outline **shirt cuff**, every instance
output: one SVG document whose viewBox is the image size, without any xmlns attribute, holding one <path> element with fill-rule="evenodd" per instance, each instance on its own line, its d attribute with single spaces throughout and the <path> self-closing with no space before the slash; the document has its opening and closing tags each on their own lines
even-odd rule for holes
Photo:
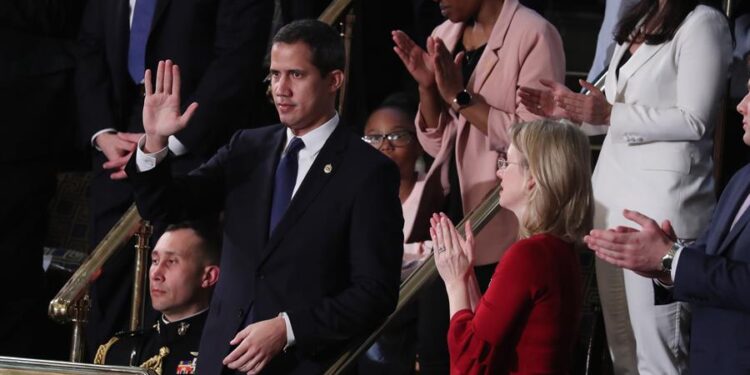
<svg viewBox="0 0 750 375">
<path fill-rule="evenodd" d="M 675 254 L 672 261 L 672 266 L 670 272 L 672 280 L 673 284 L 674 283 L 676 275 L 676 271 L 678 264 L 679 258 L 684 248 L 675 252 Z"/>
<path fill-rule="evenodd" d="M 91 137 L 90 142 L 91 146 L 98 151 L 102 151 L 101 150 L 98 146 L 95 141 L 98 136 L 103 133 L 117 133 L 116 129 L 111 128 L 107 128 L 101 130 L 97 132 Z"/>
<path fill-rule="evenodd" d="M 290 320 L 288 316 L 285 312 L 282 312 L 278 315 L 281 316 L 284 320 L 286 328 L 286 333 L 287 341 L 285 347 L 282 349 L 285 351 L 289 348 L 295 345 L 296 342 L 292 327 Z"/>
<path fill-rule="evenodd" d="M 138 172 L 145 172 L 155 168 L 157 164 L 164 160 L 168 154 L 169 150 L 168 147 L 163 148 L 155 153 L 145 153 L 143 149 L 145 142 L 146 136 L 144 135 L 139 139 L 137 148 L 136 153 L 136 165 Z"/>
<path fill-rule="evenodd" d="M 170 151 L 176 156 L 180 156 L 186 154 L 188 151 L 187 147 L 173 135 L 172 135 L 168 137 L 168 145 L 169 151 Z"/>
</svg>

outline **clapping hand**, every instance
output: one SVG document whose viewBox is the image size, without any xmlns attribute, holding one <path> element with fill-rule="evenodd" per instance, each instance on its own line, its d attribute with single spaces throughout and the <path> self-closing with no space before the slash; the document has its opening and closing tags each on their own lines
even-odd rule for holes
<svg viewBox="0 0 750 375">
<path fill-rule="evenodd" d="M 464 89 L 463 76 L 461 68 L 464 52 L 460 52 L 453 58 L 442 40 L 438 38 L 430 38 L 428 41 L 428 52 L 435 68 L 435 79 L 439 93 L 444 102 L 450 106 L 457 94 Z"/>
<path fill-rule="evenodd" d="M 435 79 L 433 62 L 428 53 L 418 45 L 402 31 L 396 30 L 391 33 L 395 46 L 392 48 L 401 60 L 408 71 L 417 82 L 420 87 L 426 89 L 432 89 L 435 85 Z M 431 42 L 432 38 L 428 38 L 428 46 Z"/>
<path fill-rule="evenodd" d="M 607 100 L 604 94 L 592 84 L 583 80 L 579 80 L 579 84 L 584 88 L 589 90 L 589 94 L 586 95 L 569 91 L 555 96 L 556 101 L 558 106 L 565 110 L 569 115 L 569 119 L 577 123 L 588 123 L 594 125 L 608 125 L 610 120 L 610 115 L 612 107 Z"/>
<path fill-rule="evenodd" d="M 566 110 L 557 104 L 556 98 L 572 92 L 563 84 L 553 81 L 543 79 L 539 82 L 548 89 L 539 89 L 523 86 L 519 87 L 518 94 L 522 104 L 532 113 L 538 116 L 555 119 L 570 119 L 570 116 Z"/>
<path fill-rule="evenodd" d="M 151 82 L 152 74 L 150 70 L 145 70 L 145 96 L 143 112 L 143 123 L 146 134 L 145 151 L 152 153 L 160 150 L 168 145 L 168 137 L 185 128 L 198 106 L 196 102 L 191 103 L 182 115 L 180 112 L 180 78 L 179 67 L 170 60 L 158 62 L 155 85 L 155 89 Z"/>
<path fill-rule="evenodd" d="M 431 224 L 430 233 L 433 243 L 435 261 L 440 275 L 447 287 L 449 286 L 467 282 L 467 276 L 473 271 L 474 253 L 475 243 L 473 234 L 469 223 L 467 222 L 465 227 L 466 239 L 462 238 L 450 220 L 444 213 L 438 214 L 434 214 L 430 220 Z"/>
<path fill-rule="evenodd" d="M 668 221 L 663 222 L 661 226 L 652 219 L 636 211 L 624 210 L 624 217 L 642 226 L 641 230 L 621 226 L 611 230 L 592 230 L 584 239 L 589 248 L 594 251 L 599 258 L 613 265 L 631 270 L 643 276 L 655 278 L 664 276 L 661 267 L 661 259 L 668 251 L 672 245 L 674 233 Z"/>
</svg>

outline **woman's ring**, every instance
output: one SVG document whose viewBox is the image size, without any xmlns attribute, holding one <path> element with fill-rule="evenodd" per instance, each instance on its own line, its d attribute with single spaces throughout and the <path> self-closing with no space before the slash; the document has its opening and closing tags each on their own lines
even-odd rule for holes
<svg viewBox="0 0 750 375">
<path fill-rule="evenodd" d="M 439 247 L 437 250 L 438 253 L 441 253 L 447 250 L 446 249 L 445 247 Z"/>
</svg>

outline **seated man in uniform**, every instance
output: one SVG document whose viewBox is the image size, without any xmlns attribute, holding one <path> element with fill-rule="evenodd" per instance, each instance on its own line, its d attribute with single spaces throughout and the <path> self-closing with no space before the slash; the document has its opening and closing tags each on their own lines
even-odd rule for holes
<svg viewBox="0 0 750 375">
<path fill-rule="evenodd" d="M 97 352 L 94 362 L 98 364 L 136 366 L 154 370 L 159 374 L 190 374 L 194 373 L 200 339 L 206 317 L 213 288 L 219 278 L 219 235 L 214 225 L 196 221 L 170 225 L 157 242 L 151 255 L 152 261 L 149 272 L 149 289 L 153 308 L 163 314 L 152 327 L 139 331 L 120 333 L 101 346 Z"/>
</svg>

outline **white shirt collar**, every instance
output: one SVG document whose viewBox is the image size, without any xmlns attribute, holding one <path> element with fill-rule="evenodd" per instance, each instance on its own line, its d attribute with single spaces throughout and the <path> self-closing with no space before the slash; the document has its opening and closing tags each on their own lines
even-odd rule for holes
<svg viewBox="0 0 750 375">
<path fill-rule="evenodd" d="M 181 319 L 174 321 L 169 321 L 163 313 L 162 316 L 162 320 L 165 325 L 167 325 L 173 323 L 178 322 L 194 317 L 203 313 L 207 311 L 209 309 L 207 308 L 204 309 L 199 311 L 191 315 L 185 317 Z"/>
<path fill-rule="evenodd" d="M 300 137 L 306 146 L 299 151 L 303 155 L 317 155 L 324 145 L 327 140 L 336 128 L 339 122 L 339 114 L 336 112 L 333 117 L 323 124 Z M 295 136 L 288 127 L 286 130 L 286 141 L 284 151 Z"/>
</svg>

